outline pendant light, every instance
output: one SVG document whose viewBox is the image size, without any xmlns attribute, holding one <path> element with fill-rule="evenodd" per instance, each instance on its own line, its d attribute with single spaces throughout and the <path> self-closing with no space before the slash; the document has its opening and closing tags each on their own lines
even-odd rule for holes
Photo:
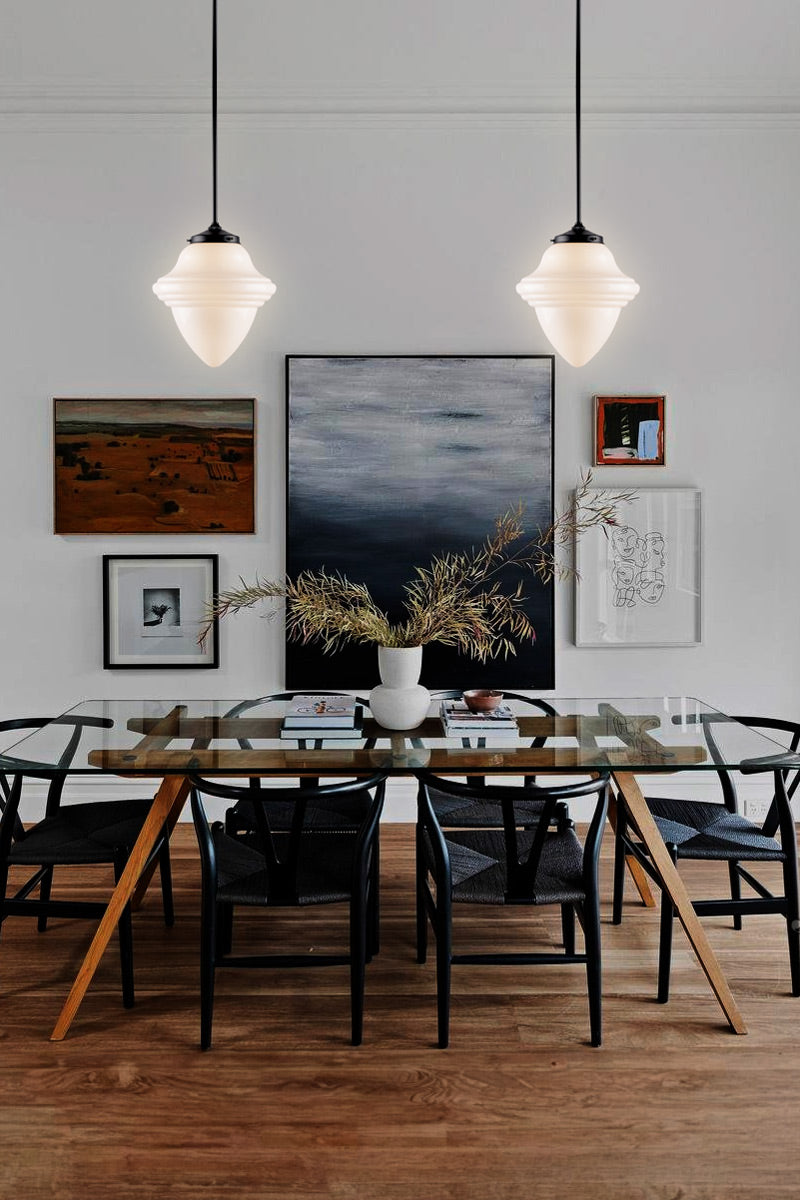
<svg viewBox="0 0 800 1200">
<path fill-rule="evenodd" d="M 212 169 L 213 219 L 208 229 L 188 239 L 189 244 L 181 253 L 173 270 L 153 284 L 153 291 L 171 310 L 182 335 L 194 352 L 209 366 L 218 366 L 229 358 L 240 345 L 249 331 L 257 310 L 277 291 L 274 283 L 257 271 L 238 236 L 221 228 L 217 219 L 217 0 L 212 0 Z"/>
<path fill-rule="evenodd" d="M 611 334 L 622 308 L 639 293 L 639 285 L 621 272 L 601 236 L 586 229 L 581 219 L 581 0 L 576 0 L 575 111 L 576 135 L 576 222 L 570 230 L 553 238 L 553 245 L 546 250 L 536 271 L 522 279 L 515 289 L 522 298 L 534 308 L 543 331 L 554 348 L 574 367 L 582 366 L 598 352 Z"/>
</svg>

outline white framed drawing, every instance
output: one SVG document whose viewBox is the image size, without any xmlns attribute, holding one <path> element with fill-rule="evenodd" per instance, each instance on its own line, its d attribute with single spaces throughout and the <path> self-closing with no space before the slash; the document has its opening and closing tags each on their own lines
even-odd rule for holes
<svg viewBox="0 0 800 1200">
<path fill-rule="evenodd" d="M 104 668 L 219 667 L 217 621 L 213 623 L 202 646 L 198 645 L 198 636 L 206 620 L 207 610 L 217 596 L 218 557 L 214 555 L 104 555 L 103 561 L 104 627 Z"/>
<path fill-rule="evenodd" d="M 701 641 L 701 491 L 691 488 L 641 488 L 635 492 L 633 501 L 620 507 L 618 527 L 596 527 L 578 539 L 576 548 L 575 639 L 577 646 L 612 647 L 646 647 L 694 645 Z"/>
</svg>

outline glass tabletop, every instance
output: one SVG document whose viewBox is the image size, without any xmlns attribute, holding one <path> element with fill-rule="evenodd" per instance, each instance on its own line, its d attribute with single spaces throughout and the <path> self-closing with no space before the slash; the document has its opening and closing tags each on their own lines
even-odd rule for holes
<svg viewBox="0 0 800 1200">
<path fill-rule="evenodd" d="M 498 775 L 542 771 L 626 770 L 651 773 L 738 767 L 760 759 L 765 770 L 786 753 L 782 745 L 693 697 L 583 698 L 548 697 L 542 701 L 556 712 L 553 716 L 519 700 L 509 702 L 517 720 L 518 732 L 469 731 L 469 736 L 445 736 L 436 701 L 419 727 L 399 734 L 379 726 L 366 711 L 358 739 L 327 729 L 312 739 L 281 736 L 286 703 L 227 700 L 99 700 L 83 702 L 32 732 L 8 733 L 0 755 L 0 770 L 24 769 L 42 773 L 56 769 L 70 773 L 161 776 L 191 772 L 220 775 L 308 775 L 386 772 L 398 775 L 425 768 L 444 773 Z"/>
</svg>

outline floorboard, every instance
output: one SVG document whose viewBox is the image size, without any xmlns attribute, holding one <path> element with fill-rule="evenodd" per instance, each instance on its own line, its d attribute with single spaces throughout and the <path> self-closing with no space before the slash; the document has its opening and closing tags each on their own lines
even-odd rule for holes
<svg viewBox="0 0 800 1200">
<path fill-rule="evenodd" d="M 137 1005 L 128 1012 L 121 1005 L 117 945 L 113 940 L 66 1041 L 52 1044 L 48 1037 L 90 938 L 90 922 L 60 921 L 39 936 L 32 921 L 10 918 L 4 926 L 0 956 L 0 1200 L 120 1200 L 167 1197 L 218 1200 L 504 1200 L 546 1197 L 609 1200 L 784 1200 L 799 1194 L 800 1140 L 797 1136 L 800 1000 L 791 999 L 783 923 L 776 917 L 752 917 L 738 934 L 723 917 L 704 921 L 749 1027 L 746 1038 L 731 1034 L 680 932 L 676 930 L 672 997 L 667 1007 L 655 1004 L 658 911 L 641 908 L 629 884 L 622 927 L 610 926 L 611 840 L 603 848 L 604 1046 L 591 1049 L 582 967 L 454 967 L 451 1048 L 436 1050 L 434 970 L 413 961 L 413 829 L 391 824 L 384 828 L 382 951 L 368 969 L 364 1046 L 349 1047 L 348 968 L 220 972 L 212 1051 L 200 1053 L 198 987 L 199 865 L 191 827 L 182 825 L 173 840 L 177 920 L 173 930 L 163 927 L 157 886 L 134 919 Z M 237 940 L 327 950 L 343 945 L 345 913 L 332 908 L 288 914 L 246 914 L 236 923 Z M 559 944 L 558 914 L 482 911 L 477 918 L 460 906 L 456 911 L 458 948 Z M 712 894 L 726 885 L 725 867 L 688 863 L 682 870 L 692 894 Z M 107 880 L 100 871 L 80 871 L 82 893 L 104 894 Z M 60 895 L 74 887 L 75 872 L 65 873 Z"/>
</svg>

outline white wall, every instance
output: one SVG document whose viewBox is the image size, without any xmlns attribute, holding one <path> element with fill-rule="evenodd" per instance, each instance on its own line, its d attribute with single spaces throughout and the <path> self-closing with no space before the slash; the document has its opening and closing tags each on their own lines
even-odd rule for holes
<svg viewBox="0 0 800 1200">
<path fill-rule="evenodd" d="M 109 7 L 83 0 L 79 38 L 57 25 L 35 30 L 30 6 L 12 0 L 0 92 L 2 375 L 2 469 L 0 473 L 0 716 L 58 711 L 82 698 L 112 695 L 250 696 L 282 685 L 282 629 L 249 614 L 223 624 L 219 672 L 104 672 L 101 660 L 101 554 L 111 552 L 218 552 L 223 587 L 243 576 L 280 574 L 283 564 L 284 353 L 549 353 L 533 314 L 513 293 L 516 281 L 535 266 L 548 238 L 573 223 L 569 17 L 550 0 L 530 31 L 530 4 L 500 4 L 490 28 L 479 3 L 371 7 L 368 24 L 361 5 L 257 5 L 239 0 L 221 57 L 221 106 L 227 77 L 235 113 L 222 117 L 220 216 L 279 288 L 238 353 L 214 372 L 195 359 L 149 287 L 172 266 L 185 238 L 209 223 L 207 147 L 205 30 L 181 23 L 197 5 L 140 5 L 110 45 Z M 592 392 L 667 391 L 667 468 L 597 471 L 597 481 L 610 486 L 698 486 L 704 491 L 705 628 L 701 647 L 670 650 L 590 650 L 573 646 L 571 587 L 558 588 L 557 694 L 690 693 L 722 707 L 793 716 L 800 711 L 796 541 L 798 417 L 797 357 L 800 259 L 795 216 L 800 177 L 800 106 L 791 73 L 799 26 L 794 5 L 770 0 L 755 36 L 743 2 L 725 5 L 728 28 L 703 23 L 689 45 L 679 6 L 661 6 L 655 31 L 632 0 L 615 0 L 585 25 L 596 41 L 585 84 L 584 216 L 642 287 L 605 349 L 582 370 L 556 364 L 556 486 L 562 503 L 591 457 Z M 258 404 L 257 533 L 253 536 L 55 537 L 52 532 L 52 396 L 257 396 Z"/>
</svg>

